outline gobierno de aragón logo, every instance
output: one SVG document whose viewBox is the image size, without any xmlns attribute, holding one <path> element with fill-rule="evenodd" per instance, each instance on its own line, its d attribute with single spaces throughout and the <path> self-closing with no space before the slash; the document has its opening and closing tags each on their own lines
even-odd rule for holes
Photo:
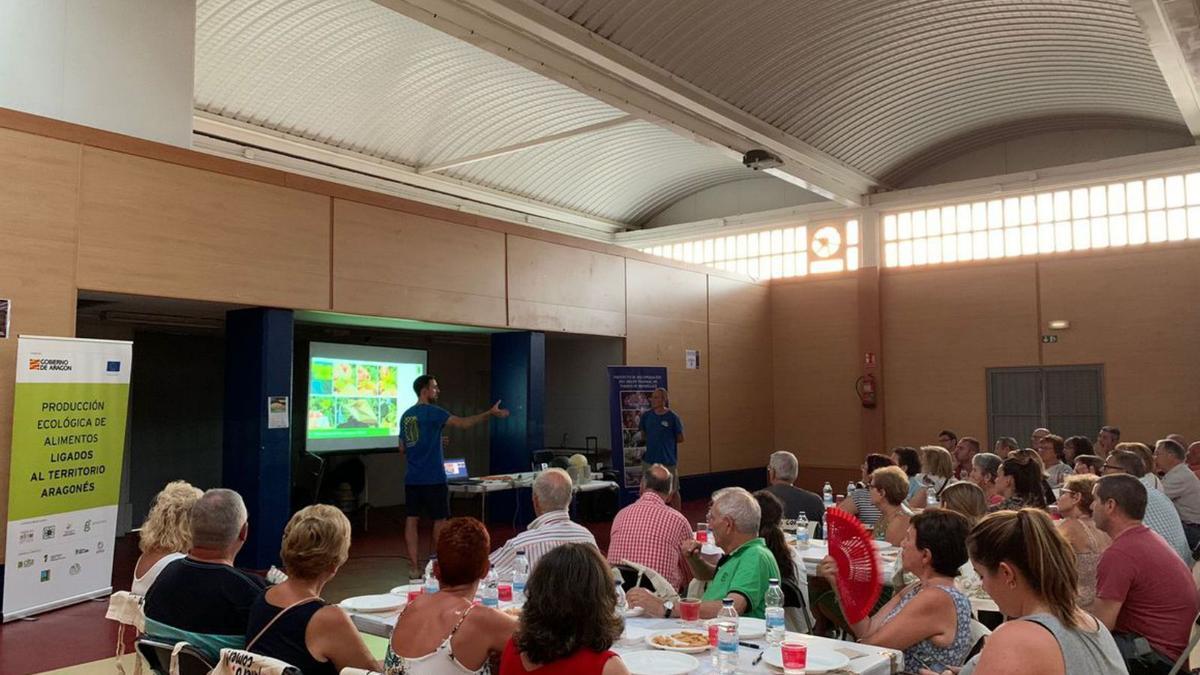
<svg viewBox="0 0 1200 675">
<path fill-rule="evenodd" d="M 28 369 L 31 371 L 71 371 L 72 367 L 69 359 L 29 359 L 29 365 Z"/>
</svg>

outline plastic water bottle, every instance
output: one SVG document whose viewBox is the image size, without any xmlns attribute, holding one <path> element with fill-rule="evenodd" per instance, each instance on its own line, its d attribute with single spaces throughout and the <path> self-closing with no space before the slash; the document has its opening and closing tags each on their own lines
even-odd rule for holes
<svg viewBox="0 0 1200 675">
<path fill-rule="evenodd" d="M 852 492 L 856 489 L 856 485 L 853 481 L 849 481 L 847 485 L 846 493 L 845 491 L 846 496 L 850 496 Z"/>
<path fill-rule="evenodd" d="M 765 595 L 765 607 L 766 641 L 773 646 L 778 646 L 782 643 L 785 631 L 785 624 L 784 595 L 778 579 L 772 577 L 769 581 L 769 587 Z"/>
<path fill-rule="evenodd" d="M 738 664 L 738 615 L 735 609 L 731 598 L 727 598 L 722 601 L 722 607 L 716 618 L 718 625 L 718 647 L 717 652 L 719 672 L 723 675 L 731 675 L 737 672 Z"/>
<path fill-rule="evenodd" d="M 493 566 L 489 571 L 485 579 L 482 595 L 482 604 L 487 607 L 498 608 L 499 603 L 498 588 L 498 578 Z"/>
<path fill-rule="evenodd" d="M 825 481 L 823 488 L 823 501 L 826 509 L 831 508 L 834 504 L 833 496 L 834 494 L 833 489 L 829 481 Z"/>
<path fill-rule="evenodd" d="M 434 553 L 430 558 L 427 564 L 424 572 L 423 587 L 423 593 L 428 595 L 439 592 L 439 583 L 434 572 L 434 567 L 437 557 Z"/>
<path fill-rule="evenodd" d="M 795 534 L 798 549 L 808 549 L 810 543 L 809 522 L 805 514 L 800 514 L 797 523 L 797 528 Z"/>
<path fill-rule="evenodd" d="M 529 563 L 524 550 L 517 550 L 516 557 L 513 566 L 512 581 L 514 596 L 514 602 L 520 605 L 524 603 L 524 594 L 529 572 Z"/>
<path fill-rule="evenodd" d="M 616 598 L 616 611 L 619 616 L 624 616 L 628 608 L 627 600 L 621 579 L 614 579 L 614 586 Z"/>
</svg>

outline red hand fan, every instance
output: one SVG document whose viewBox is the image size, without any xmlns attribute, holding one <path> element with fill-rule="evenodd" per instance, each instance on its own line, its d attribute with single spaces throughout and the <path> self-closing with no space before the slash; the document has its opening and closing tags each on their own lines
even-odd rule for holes
<svg viewBox="0 0 1200 675">
<path fill-rule="evenodd" d="M 882 590 L 881 565 L 871 534 L 855 516 L 839 509 L 827 509 L 826 514 L 826 525 L 829 554 L 837 564 L 838 572 L 836 581 L 841 608 L 847 621 L 852 624 L 867 617 L 877 601 Z"/>
</svg>

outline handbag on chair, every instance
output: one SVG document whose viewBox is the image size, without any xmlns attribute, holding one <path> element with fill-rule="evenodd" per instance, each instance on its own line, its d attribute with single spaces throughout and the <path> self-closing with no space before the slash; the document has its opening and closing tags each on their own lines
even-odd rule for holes
<svg viewBox="0 0 1200 675">
<path fill-rule="evenodd" d="M 125 653 L 125 632 L 127 627 L 134 627 L 137 636 L 145 633 L 145 616 L 143 608 L 144 598 L 140 596 L 127 591 L 117 591 L 110 596 L 109 605 L 104 618 L 118 622 L 115 662 L 118 673 L 125 675 L 125 669 L 120 661 Z M 134 675 L 140 675 L 142 670 L 142 660 L 139 656 L 135 656 L 134 665 Z"/>
</svg>

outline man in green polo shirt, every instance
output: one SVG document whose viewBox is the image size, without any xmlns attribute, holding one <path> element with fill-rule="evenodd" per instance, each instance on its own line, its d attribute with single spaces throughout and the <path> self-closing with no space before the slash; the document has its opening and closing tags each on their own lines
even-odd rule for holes
<svg viewBox="0 0 1200 675">
<path fill-rule="evenodd" d="M 765 618 L 765 595 L 771 578 L 779 578 L 780 574 L 774 557 L 758 534 L 761 514 L 757 501 L 743 488 L 726 488 L 715 493 L 706 519 L 714 535 L 716 545 L 728 553 L 714 567 L 700 556 L 700 543 L 696 541 L 684 542 L 681 549 L 695 577 L 704 580 L 711 579 L 703 596 L 700 611 L 701 618 L 714 618 L 720 609 L 724 598 L 732 598 L 739 616 Z M 670 606 L 643 589 L 632 589 L 627 596 L 631 605 L 643 607 L 648 617 L 678 616 L 678 609 Z"/>
</svg>

